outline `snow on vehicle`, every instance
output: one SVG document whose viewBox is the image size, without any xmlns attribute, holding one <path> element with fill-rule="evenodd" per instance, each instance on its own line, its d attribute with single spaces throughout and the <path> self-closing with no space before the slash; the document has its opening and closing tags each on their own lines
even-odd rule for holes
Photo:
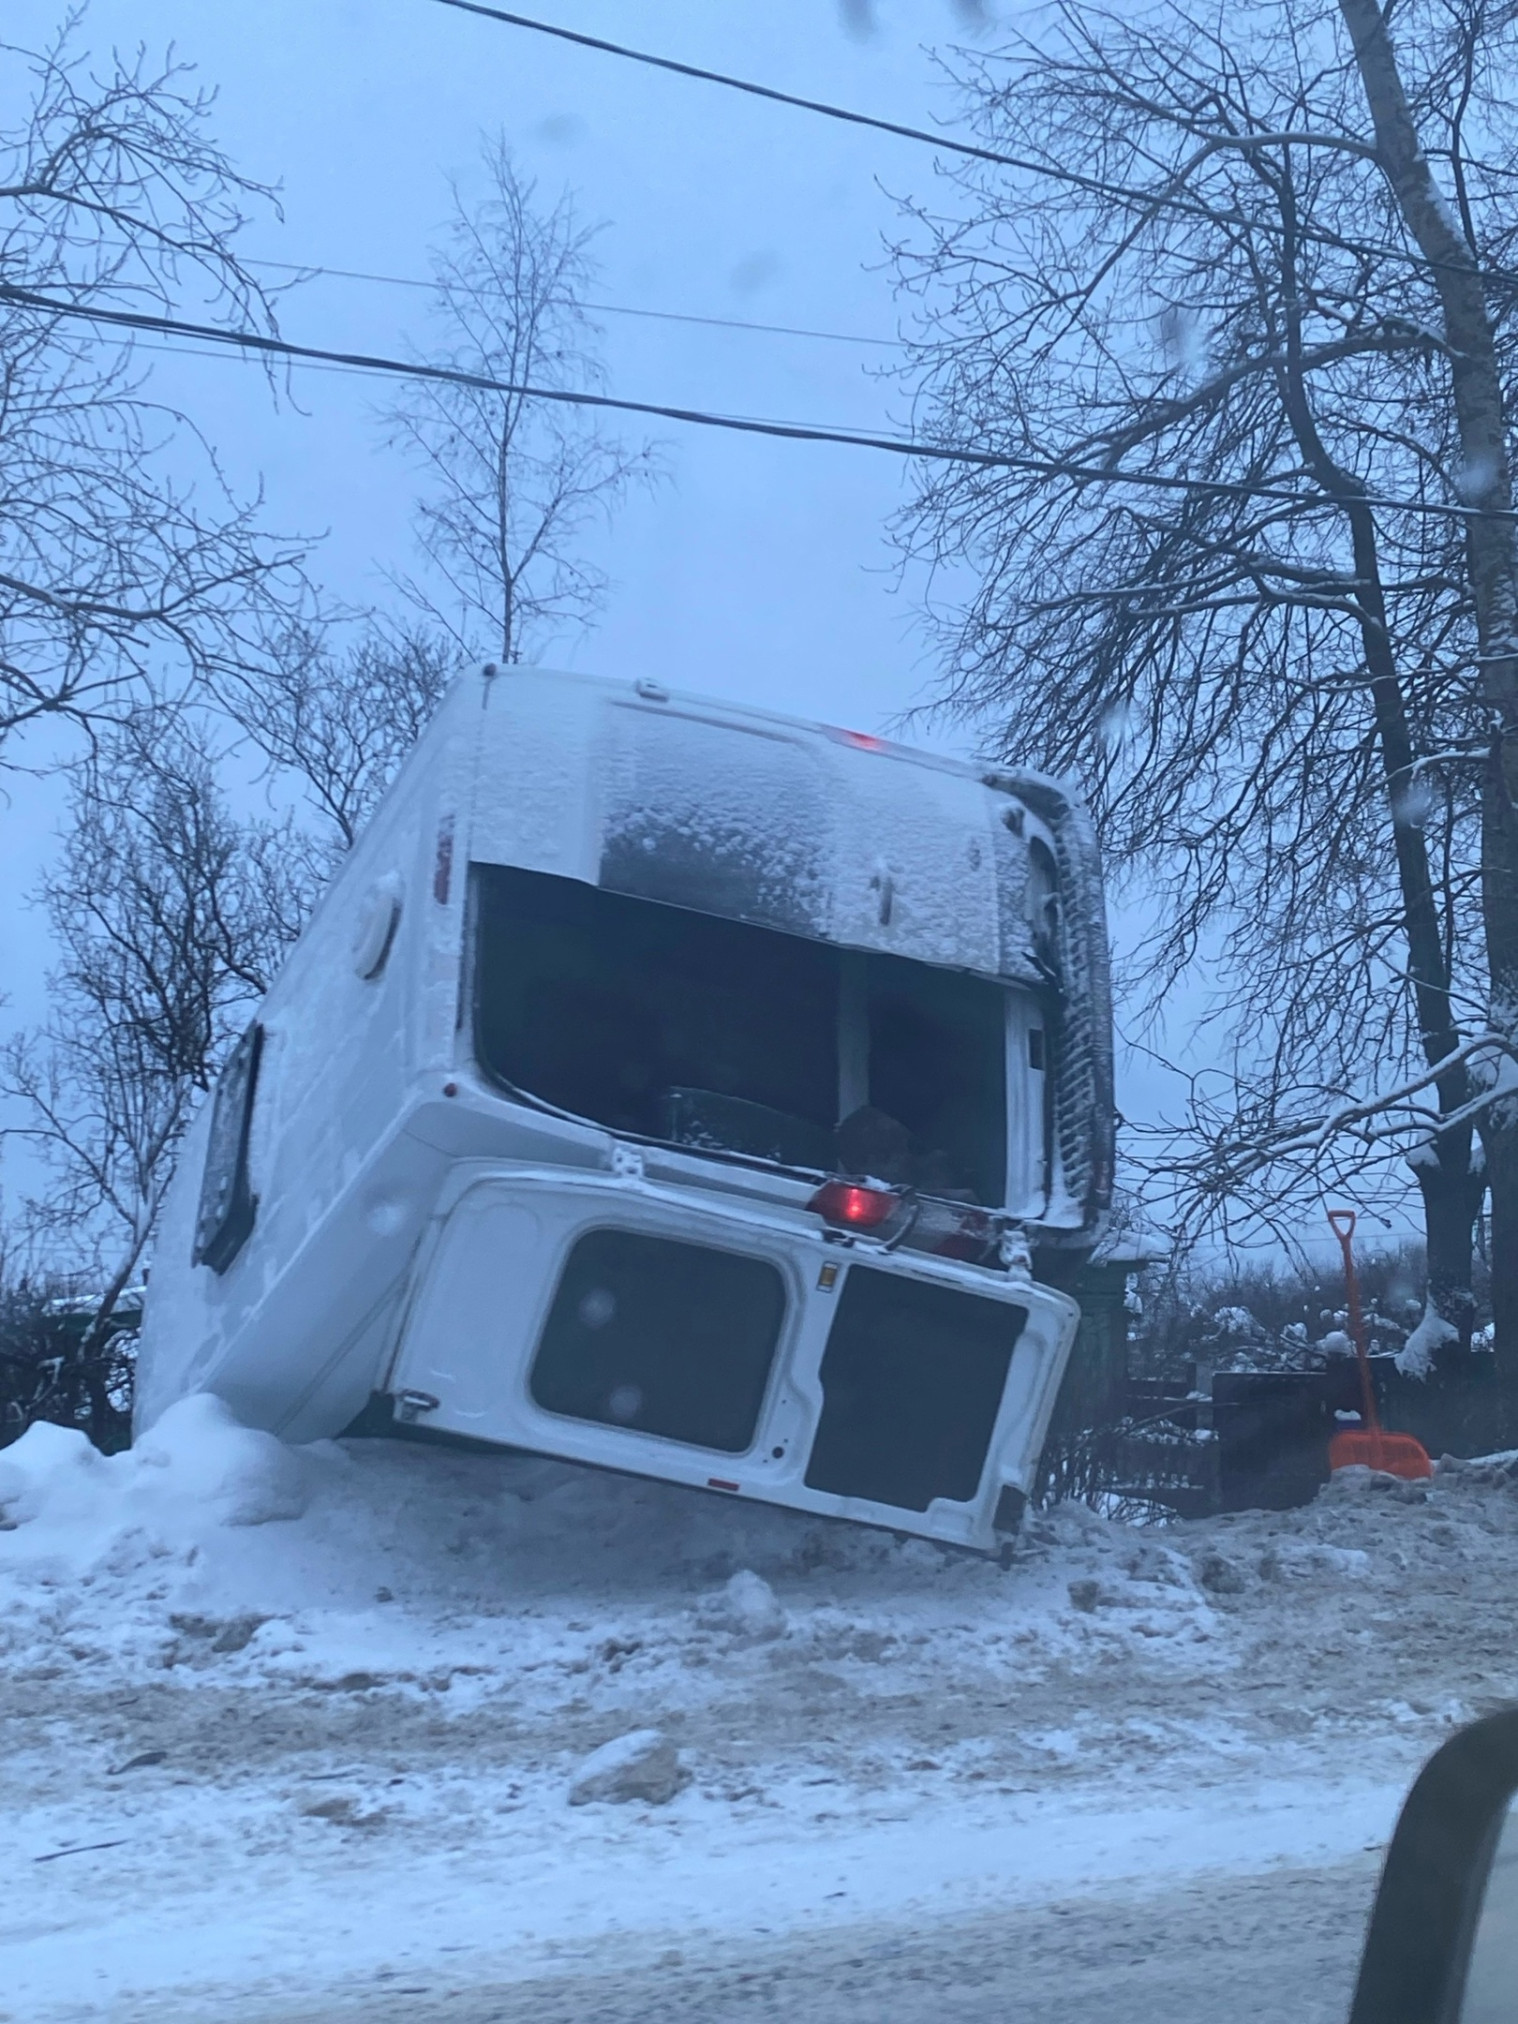
<svg viewBox="0 0 1518 2024">
<path fill-rule="evenodd" d="M 324 897 L 186 1142 L 158 1238 L 140 1355 L 139 1426 L 187 1392 L 213 1391 L 245 1422 L 302 1442 L 379 1418 L 988 1549 L 1017 1525 L 1078 1320 L 1064 1280 L 1098 1237 L 1111 1181 L 1111 1042 L 1101 881 L 1086 818 L 1059 785 L 1038 775 L 994 774 L 867 737 L 637 684 L 490 667 L 457 683 Z"/>
</svg>

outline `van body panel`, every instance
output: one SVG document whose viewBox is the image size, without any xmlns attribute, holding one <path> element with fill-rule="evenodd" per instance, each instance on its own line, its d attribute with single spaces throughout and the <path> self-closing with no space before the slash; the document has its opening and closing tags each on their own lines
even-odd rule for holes
<svg viewBox="0 0 1518 2024">
<path fill-rule="evenodd" d="M 1028 1494 L 1077 1317 L 1073 1302 L 1025 1272 L 1026 1248 L 1093 1244 L 1101 1226 L 1099 1188 L 1066 1184 L 1110 1118 L 1084 1128 L 1059 1051 L 1063 1029 L 1082 1033 L 1082 1088 L 1103 1095 L 1100 992 L 1075 1007 L 1062 974 L 1062 866 L 1081 878 L 1087 948 L 1102 937 L 1090 848 L 1068 835 L 1063 790 L 1037 781 L 1021 795 L 967 767 L 843 732 L 638 685 L 512 669 L 457 682 L 345 860 L 262 1004 L 241 1182 L 254 1204 L 250 1231 L 193 1263 L 215 1160 L 208 1103 L 186 1136 L 157 1237 L 139 1361 L 138 1426 L 190 1391 L 214 1390 L 246 1421 L 299 1441 L 340 1434 L 376 1392 L 437 1431 L 540 1451 L 987 1548 L 1003 1489 Z M 584 1096 L 575 1109 L 502 1079 L 478 1054 L 477 908 L 490 869 L 600 891 L 617 922 L 690 923 L 689 948 L 726 946 L 701 923 L 723 922 L 756 992 L 775 969 L 764 950 L 819 949 L 794 971 L 836 1002 L 837 1031 L 819 1060 L 836 1082 L 836 1112 L 768 1126 L 753 1088 L 722 1082 L 722 1048 L 671 1053 L 669 992 L 638 1014 L 662 1019 L 669 1101 L 624 1117 Z M 839 1162 L 844 1121 L 876 1102 L 895 1045 L 898 1082 L 916 1059 L 889 1019 L 941 1033 L 987 1033 L 979 992 L 1004 998 L 1005 1051 L 985 1089 L 995 1114 L 972 1172 L 895 1182 L 901 1213 L 880 1237 L 830 1227 L 812 1200 Z M 933 1360 L 961 1372 L 973 1440 L 949 1413 L 934 1427 L 936 1461 L 899 1453 L 886 1372 L 929 1413 Z M 872 1485 L 871 1427 L 879 1430 L 880 1468 L 921 1510 L 828 1485 Z M 585 972 L 616 1018 L 635 971 Z M 726 1345 L 712 1322 L 725 1299 L 740 1302 L 745 1324 Z M 724 958 L 705 957 L 711 1007 L 720 1008 Z M 758 1046 L 768 1010 L 747 1008 Z"/>
<path fill-rule="evenodd" d="M 985 1550 L 995 1544 L 994 1515 L 1004 1488 L 1031 1495 L 1050 1413 L 1078 1315 L 1073 1300 L 1027 1279 L 986 1274 L 864 1245 L 837 1246 L 802 1209 L 783 1214 L 732 1200 L 692 1207 L 687 1193 L 635 1179 L 471 1167 L 425 1261 L 387 1388 L 431 1429 L 816 1512 L 923 1532 Z M 784 1288 L 784 1308 L 759 1410 L 743 1450 L 683 1441 L 631 1426 L 548 1410 L 534 1394 L 533 1370 L 570 1256 L 588 1233 L 626 1232 L 772 1266 Z M 1014 1318 L 1008 1373 L 985 1417 L 985 1455 L 970 1495 L 935 1500 L 919 1512 L 864 1495 L 839 1494 L 806 1481 L 826 1401 L 823 1377 L 830 1339 L 855 1272 L 881 1275 L 904 1286 L 939 1288 Z"/>
</svg>

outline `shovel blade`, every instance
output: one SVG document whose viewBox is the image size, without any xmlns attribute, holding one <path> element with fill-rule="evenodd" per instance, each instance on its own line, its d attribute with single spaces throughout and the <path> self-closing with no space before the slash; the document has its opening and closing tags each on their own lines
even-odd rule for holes
<svg viewBox="0 0 1518 2024">
<path fill-rule="evenodd" d="M 1433 1473 L 1431 1460 L 1422 1444 L 1412 1435 L 1361 1428 L 1345 1430 L 1334 1435 L 1329 1444 L 1329 1465 L 1331 1471 L 1358 1466 L 1410 1480 L 1429 1479 Z"/>
</svg>

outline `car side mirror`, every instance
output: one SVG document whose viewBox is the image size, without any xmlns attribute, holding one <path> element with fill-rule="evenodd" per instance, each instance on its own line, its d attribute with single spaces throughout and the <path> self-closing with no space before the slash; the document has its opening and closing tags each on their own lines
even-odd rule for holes
<svg viewBox="0 0 1518 2024">
<path fill-rule="evenodd" d="M 1416 1779 L 1397 1822 L 1374 1903 L 1349 2024 L 1518 2024 L 1518 1708 L 1482 1719 L 1459 1732 L 1438 1750 Z"/>
</svg>

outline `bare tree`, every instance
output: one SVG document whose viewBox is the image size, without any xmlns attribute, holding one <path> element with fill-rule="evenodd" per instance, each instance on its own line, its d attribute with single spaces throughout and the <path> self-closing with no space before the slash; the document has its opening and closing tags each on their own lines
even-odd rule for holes
<svg viewBox="0 0 1518 2024">
<path fill-rule="evenodd" d="M 402 760 L 422 734 L 459 664 L 453 642 L 418 629 L 391 629 L 373 623 L 342 647 L 334 647 L 331 628 L 296 630 L 287 637 L 272 667 L 224 689 L 222 702 L 277 770 L 299 779 L 325 826 L 325 836 L 311 844 L 327 871 L 349 847 Z"/>
<path fill-rule="evenodd" d="M 1299 1072 L 1286 1089 L 1278 1082 L 1168 1064 L 1187 1084 L 1186 1118 L 1181 1125 L 1129 1125 L 1139 1160 L 1151 1183 L 1159 1183 L 1177 1206 L 1176 1234 L 1183 1255 L 1205 1230 L 1228 1242 L 1268 1228 L 1289 1253 L 1300 1254 L 1300 1207 L 1307 1200 L 1352 1198 L 1373 1209 L 1376 1173 L 1395 1161 L 1416 1165 L 1450 1121 L 1438 1106 L 1438 1084 L 1452 1066 L 1465 1065 L 1477 1090 L 1470 1109 L 1478 1117 L 1487 1104 L 1481 1091 L 1517 1066 L 1513 1048 L 1502 1036 L 1483 1031 L 1461 1043 L 1458 1060 L 1408 1074 L 1406 1079 L 1347 1099 L 1341 1090 L 1311 1086 Z M 1434 1348 L 1426 1329 L 1406 1364 Z"/>
<path fill-rule="evenodd" d="M 264 658 L 272 621 L 302 608 L 301 543 L 265 534 L 258 501 L 236 500 L 190 422 L 148 396 L 147 375 L 131 342 L 80 319 L 79 310 L 181 307 L 185 289 L 235 326 L 272 328 L 270 304 L 231 250 L 248 205 L 269 203 L 271 193 L 237 174 L 207 135 L 211 99 L 189 85 L 182 67 L 116 57 L 97 75 L 77 52 L 77 12 L 47 49 L 32 53 L 0 40 L 0 72 L 23 89 L 30 69 L 30 108 L 16 128 L 0 131 L 0 737 L 48 718 L 89 724 L 166 681 L 192 685 Z"/>
<path fill-rule="evenodd" d="M 182 416 L 150 400 L 139 359 L 66 309 L 178 306 L 187 287 L 234 325 L 273 328 L 271 306 L 231 251 L 246 206 L 270 195 L 234 173 L 206 136 L 210 99 L 187 88 L 182 70 L 117 59 L 97 77 L 73 51 L 74 17 L 54 45 L 33 57 L 0 42 L 0 64 L 32 68 L 32 108 L 18 131 L 0 134 L 0 736 L 52 719 L 85 728 L 88 753 L 72 770 L 71 830 L 42 894 L 60 953 L 47 1022 L 0 1053 L 0 1136 L 29 1140 L 48 1177 L 24 1206 L 24 1232 L 47 1269 L 16 1293 L 23 1320 L 71 1267 L 92 1285 L 91 1312 L 57 1322 L 76 1344 L 95 1413 L 115 1312 L 149 1245 L 180 1138 L 241 1023 L 304 922 L 336 860 L 424 724 L 449 672 L 450 650 L 419 635 L 369 633 L 347 654 L 334 653 L 309 612 L 299 544 L 271 540 L 221 481 L 213 455 Z M 220 709 L 252 735 L 276 769 L 296 776 L 323 821 L 241 822 L 230 813 L 210 729 Z"/>
<path fill-rule="evenodd" d="M 470 653 L 513 663 L 553 629 L 588 624 L 603 601 L 607 580 L 583 553 L 591 524 L 606 520 L 633 482 L 652 476 L 652 448 L 627 449 L 606 434 L 588 411 L 533 400 L 525 393 L 420 383 L 407 387 L 388 414 L 388 438 L 411 455 L 425 480 L 418 516 L 419 541 L 446 589 L 442 594 L 408 579 L 402 587 Z M 499 138 L 482 150 L 487 194 L 476 204 L 456 186 L 448 246 L 435 258 L 437 360 L 521 389 L 590 390 L 602 385 L 596 330 L 583 307 L 596 271 L 589 247 L 594 234 L 580 226 L 568 199 L 538 209 L 536 185 L 520 175 Z"/>
<path fill-rule="evenodd" d="M 1492 147 L 1494 133 L 1508 140 L 1511 66 L 1518 49 L 1518 11 L 1505 0 L 1444 0 L 1444 37 L 1429 50 L 1399 13 L 1398 49 L 1379 0 L 1340 0 L 1373 126 L 1376 157 L 1407 233 L 1423 256 L 1442 319 L 1441 365 L 1460 453 L 1451 488 L 1466 502 L 1465 563 L 1475 621 L 1480 697 L 1488 724 L 1482 786 L 1482 900 L 1489 982 L 1488 1017 L 1508 1044 L 1481 1116 L 1492 1207 L 1494 1324 L 1497 1342 L 1518 1358 L 1518 954 L 1518 534 L 1507 436 L 1511 407 L 1511 343 L 1508 333 L 1514 288 L 1510 216 L 1518 184 L 1518 157 Z M 1433 162 L 1447 169 L 1448 191 L 1441 190 Z M 1409 46 L 1417 67 L 1410 81 L 1406 69 Z"/>
<path fill-rule="evenodd" d="M 122 1293 L 138 1270 L 153 1231 L 179 1139 L 248 1008 L 266 987 L 297 904 L 277 897 L 285 856 L 278 834 L 233 820 L 216 781 L 217 756 L 184 712 L 133 711 L 75 768 L 71 827 L 60 863 L 40 888 L 62 957 L 49 979 L 51 1010 L 40 1033 L 19 1035 L 0 1053 L 0 1096 L 16 1118 L 0 1135 L 29 1141 L 49 1171 L 49 1189 L 26 1204 L 26 1221 L 56 1267 L 66 1260 L 91 1270 L 99 1291 L 83 1349 L 102 1342 Z"/>
<path fill-rule="evenodd" d="M 1448 359 L 1429 262 L 1408 240 L 1364 124 L 1358 82 L 1327 0 L 1280 0 L 1247 13 L 1200 15 L 1177 3 L 1138 18 L 1067 5 L 1043 39 L 960 67 L 968 109 L 982 135 L 1026 166 L 1017 178 L 956 169 L 956 196 L 900 251 L 905 282 L 928 292 L 932 316 L 916 352 L 924 428 L 1020 460 L 1013 471 L 942 468 L 926 477 L 901 530 L 909 548 L 943 570 L 970 564 L 969 594 L 934 606 L 951 706 L 992 723 L 1005 753 L 1080 772 L 1091 783 L 1112 861 L 1150 884 L 1159 922 L 1140 960 L 1155 1003 L 1200 956 L 1212 956 L 1233 1036 L 1235 1100 L 1220 1137 L 1300 1149 L 1303 1114 L 1343 1118 L 1384 1070 L 1431 1093 L 1413 1167 L 1429 1231 L 1429 1342 L 1469 1341 L 1472 1230 L 1486 1185 L 1472 1139 L 1483 1097 L 1467 1042 L 1482 1035 L 1481 774 L 1490 740 L 1479 699 L 1476 615 L 1465 555 L 1460 434 L 1442 387 Z M 1515 226 L 1500 200 L 1511 156 L 1497 107 L 1482 131 L 1496 168 L 1473 193 L 1496 263 L 1506 263 Z"/>
<path fill-rule="evenodd" d="M 238 721 L 282 774 L 297 778 L 324 822 L 318 831 L 292 813 L 277 821 L 235 820 L 221 785 L 224 756 L 208 739 L 209 713 L 166 706 L 136 709 L 102 733 L 74 771 L 71 822 L 60 865 L 40 889 L 63 960 L 49 977 L 51 1008 L 45 1027 L 0 1049 L 0 1097 L 16 1121 L 0 1125 L 0 1136 L 27 1140 L 41 1157 L 48 1184 L 24 1205 L 23 1231 L 46 1269 L 21 1275 L 0 1307 L 38 1355 L 64 1343 L 68 1357 L 35 1410 L 62 1413 L 70 1398 L 94 1431 L 114 1428 L 109 1391 L 121 1361 L 115 1314 L 150 1245 L 182 1136 L 254 1002 L 262 994 L 390 776 L 423 729 L 451 671 L 448 649 L 420 635 L 387 636 L 373 629 L 340 655 L 316 632 L 291 637 L 274 668 L 225 690 Z M 59 1287 L 89 1282 L 89 1299 L 59 1306 Z"/>
</svg>

